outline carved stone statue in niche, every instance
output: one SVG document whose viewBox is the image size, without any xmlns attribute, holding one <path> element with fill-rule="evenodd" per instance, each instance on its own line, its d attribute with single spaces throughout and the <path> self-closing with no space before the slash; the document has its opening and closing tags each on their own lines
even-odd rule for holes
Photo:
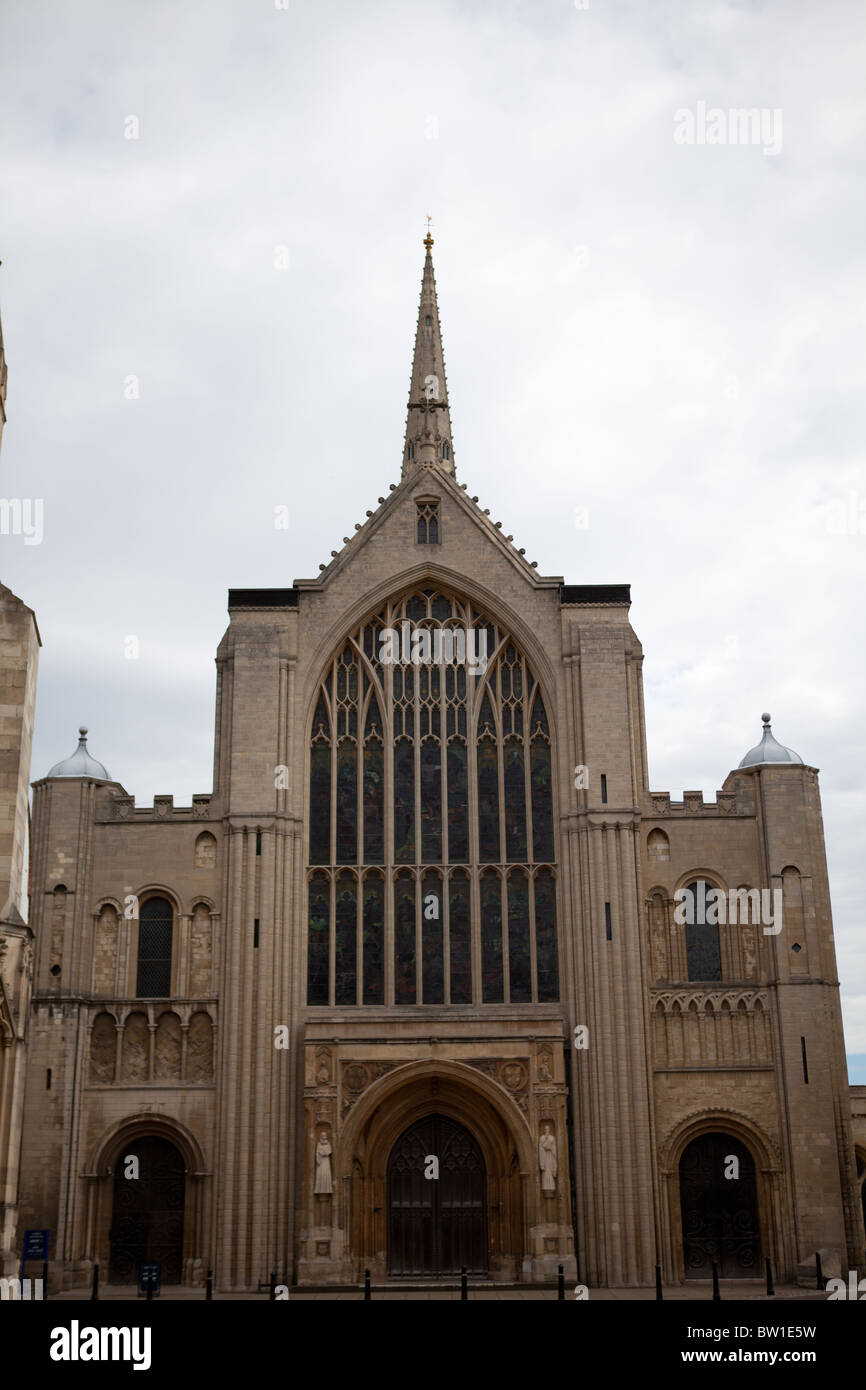
<svg viewBox="0 0 866 1390">
<path fill-rule="evenodd" d="M 332 1193 L 331 1148 L 326 1131 L 321 1130 L 316 1148 L 316 1169 L 314 1189 L 315 1194 L 324 1195 Z"/>
<path fill-rule="evenodd" d="M 317 1082 L 320 1084 L 328 1084 L 330 1081 L 330 1070 L 327 1055 L 322 1055 L 320 1059 L 317 1075 Z"/>
<path fill-rule="evenodd" d="M 546 1123 L 543 1128 L 543 1132 L 539 1140 L 539 1166 L 541 1173 L 541 1191 L 549 1195 L 555 1192 L 557 1171 L 557 1163 L 556 1140 L 549 1123 Z"/>
<path fill-rule="evenodd" d="M 549 1059 L 548 1055 L 545 1051 L 540 1058 L 538 1075 L 541 1082 L 547 1083 L 552 1081 L 553 1077 L 550 1070 Z"/>
</svg>

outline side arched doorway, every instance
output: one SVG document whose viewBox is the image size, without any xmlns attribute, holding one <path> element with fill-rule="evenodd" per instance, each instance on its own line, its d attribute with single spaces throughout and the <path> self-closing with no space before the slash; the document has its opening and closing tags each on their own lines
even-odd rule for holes
<svg viewBox="0 0 866 1390">
<path fill-rule="evenodd" d="M 162 1284 L 176 1284 L 182 1281 L 185 1195 L 185 1162 L 178 1148 L 164 1137 L 142 1136 L 130 1142 L 126 1153 L 120 1156 L 115 1164 L 110 1238 L 109 1283 L 114 1284 L 138 1283 L 140 1265 L 145 1262 L 159 1262 Z M 127 1158 L 136 1158 L 138 1167 L 137 1176 L 126 1176 L 131 1169 Z"/>
<path fill-rule="evenodd" d="M 485 1163 L 481 1149 L 469 1130 L 448 1116 L 434 1113 L 414 1122 L 397 1138 L 389 1157 L 387 1175 L 388 1226 L 388 1272 L 391 1277 L 443 1277 L 458 1274 L 464 1266 L 469 1274 L 487 1274 L 488 1258 Z"/>
<path fill-rule="evenodd" d="M 754 1278 L 760 1275 L 761 1245 L 755 1164 L 751 1153 L 743 1142 L 721 1131 L 700 1134 L 686 1146 L 679 1163 L 679 1180 L 682 1226 L 684 1272 L 686 1280 L 711 1278 L 713 1261 L 718 1264 L 720 1278 Z"/>
</svg>

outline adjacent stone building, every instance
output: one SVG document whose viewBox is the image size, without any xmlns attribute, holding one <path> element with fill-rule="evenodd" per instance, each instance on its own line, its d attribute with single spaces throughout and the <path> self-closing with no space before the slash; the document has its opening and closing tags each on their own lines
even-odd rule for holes
<svg viewBox="0 0 866 1390">
<path fill-rule="evenodd" d="M 253 1290 L 274 1271 L 285 1283 L 354 1284 L 364 1280 L 485 1277 L 504 1282 L 568 1280 L 619 1286 L 699 1278 L 762 1277 L 766 1255 L 783 1281 L 818 1250 L 845 1269 L 863 1257 L 864 1227 L 842 1033 L 817 771 L 775 740 L 769 728 L 710 803 L 693 791 L 678 802 L 649 788 L 639 640 L 630 625 L 628 585 L 575 585 L 541 574 L 456 478 L 448 392 L 428 236 L 401 477 L 315 577 L 278 590 L 230 590 L 228 628 L 218 650 L 213 791 L 180 808 L 166 795 L 141 808 L 80 743 L 72 756 L 34 784 L 31 915 L 38 945 L 21 1190 L 26 1222 L 55 1231 L 53 1283 L 84 1287 L 97 1260 L 110 1282 L 131 1283 L 142 1260 L 159 1260 L 164 1282 L 200 1283 L 210 1267 L 220 1290 Z M 866 1159 L 862 1096 L 856 1095 L 859 1156 Z"/>
<path fill-rule="evenodd" d="M 0 581 L 0 1276 L 17 1270 L 20 1251 L 16 1249 L 19 1170 L 33 958 L 33 936 L 27 921 L 26 883 L 28 846 L 30 766 L 40 639 L 34 612 Z M 7 368 L 0 324 L 0 440 L 6 418 Z M 3 510 L 3 536 L 10 534 L 8 499 L 0 499 Z"/>
</svg>

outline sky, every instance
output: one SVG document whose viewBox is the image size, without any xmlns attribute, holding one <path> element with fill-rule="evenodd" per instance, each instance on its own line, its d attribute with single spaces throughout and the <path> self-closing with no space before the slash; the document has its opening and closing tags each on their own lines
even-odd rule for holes
<svg viewBox="0 0 866 1390">
<path fill-rule="evenodd" d="M 819 769 L 851 1081 L 866 1082 L 866 937 L 858 904 L 866 820 L 863 591 L 866 519 L 864 400 L 866 13 L 856 0 L 644 3 L 559 0 L 394 0 L 215 0 L 205 3 L 3 0 L 0 57 L 0 301 L 10 380 L 0 470 L 1 495 L 31 501 L 30 534 L 0 535 L 0 577 L 36 611 L 42 639 L 32 777 L 73 751 L 83 722 L 92 752 L 142 805 L 170 791 L 179 805 L 212 786 L 215 648 L 225 628 L 228 587 L 282 587 L 315 574 L 391 482 L 398 482 L 427 214 L 431 218 L 457 475 L 546 573 L 573 583 L 631 583 L 633 624 L 642 642 L 652 789 L 717 791 L 772 713 L 775 736 Z M 275 508 L 289 507 L 288 528 L 275 527 Z"/>
</svg>

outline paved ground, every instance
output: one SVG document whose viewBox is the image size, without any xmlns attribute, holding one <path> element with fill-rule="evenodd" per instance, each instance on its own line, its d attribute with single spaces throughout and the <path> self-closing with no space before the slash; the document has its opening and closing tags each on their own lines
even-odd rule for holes
<svg viewBox="0 0 866 1390">
<path fill-rule="evenodd" d="M 773 1304 L 779 1300 L 826 1301 L 826 1294 L 820 1291 L 785 1285 L 777 1286 L 775 1298 L 768 1298 L 762 1282 L 724 1282 L 721 1287 L 721 1301 L 762 1301 Z M 557 1301 L 556 1287 L 517 1287 L 475 1286 L 469 1284 L 468 1301 Z M 372 1301 L 460 1301 L 460 1287 L 373 1287 Z M 363 1292 L 359 1290 L 316 1289 L 290 1290 L 290 1301 L 363 1301 Z M 655 1289 L 599 1289 L 589 1289 L 589 1301 L 655 1301 Z M 711 1283 L 696 1282 L 687 1286 L 665 1287 L 664 1301 L 712 1301 Z M 160 1300 L 204 1300 L 204 1290 L 168 1285 L 160 1295 Z M 106 1301 L 136 1300 L 138 1296 L 134 1286 L 107 1286 L 100 1290 L 100 1299 Z M 216 1294 L 213 1301 L 266 1301 L 268 1294 Z M 89 1300 L 89 1290 L 80 1289 L 50 1295 L 50 1300 L 79 1301 Z M 574 1300 L 574 1286 L 566 1286 L 566 1300 Z"/>
</svg>

